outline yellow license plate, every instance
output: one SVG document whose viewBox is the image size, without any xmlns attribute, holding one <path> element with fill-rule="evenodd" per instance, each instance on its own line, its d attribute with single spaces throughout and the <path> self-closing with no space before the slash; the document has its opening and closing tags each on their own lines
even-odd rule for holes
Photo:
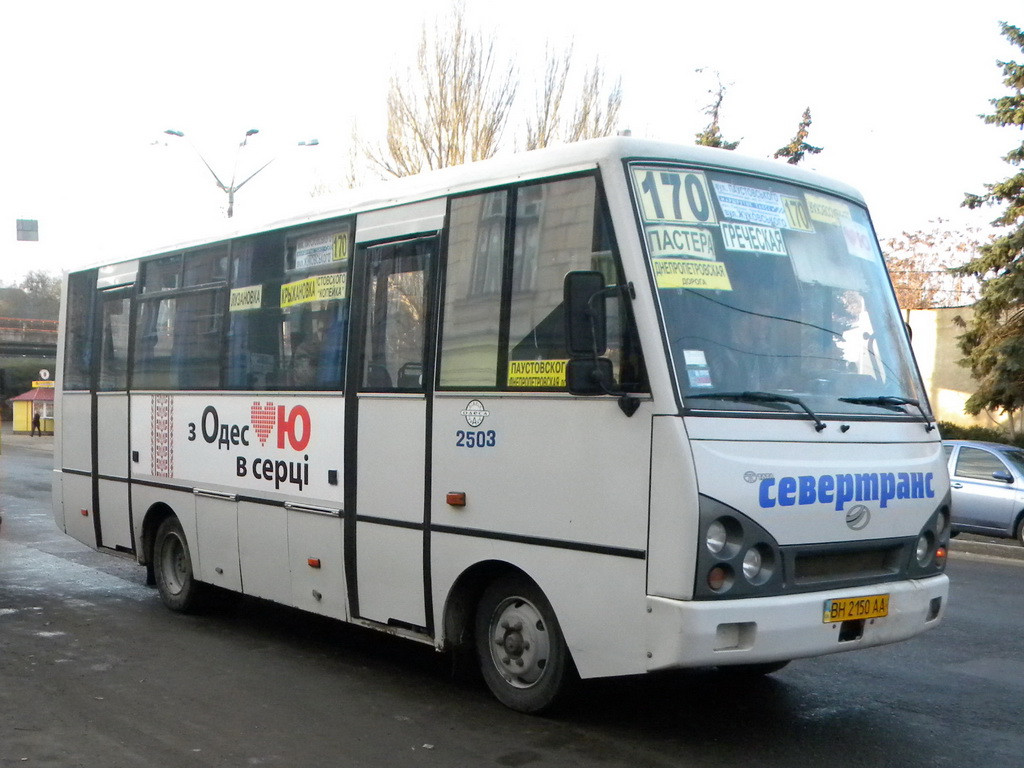
<svg viewBox="0 0 1024 768">
<path fill-rule="evenodd" d="M 824 604 L 823 623 L 832 623 L 850 620 L 871 619 L 888 616 L 889 594 L 879 594 L 862 597 L 826 600 Z"/>
</svg>

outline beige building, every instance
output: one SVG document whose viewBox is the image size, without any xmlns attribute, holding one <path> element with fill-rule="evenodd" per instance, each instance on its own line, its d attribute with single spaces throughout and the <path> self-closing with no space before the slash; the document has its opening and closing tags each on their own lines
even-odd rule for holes
<svg viewBox="0 0 1024 768">
<path fill-rule="evenodd" d="M 965 414 L 963 405 L 974 391 L 976 386 L 969 369 L 960 366 L 961 353 L 957 341 L 963 330 L 954 321 L 954 317 L 961 316 L 967 321 L 973 313 L 971 306 L 935 309 L 904 310 L 904 316 L 912 330 L 913 348 L 932 407 L 938 420 L 950 422 L 965 426 L 979 426 L 1000 428 L 1005 418 L 1002 414 L 991 414 L 985 411 L 976 416 Z"/>
</svg>

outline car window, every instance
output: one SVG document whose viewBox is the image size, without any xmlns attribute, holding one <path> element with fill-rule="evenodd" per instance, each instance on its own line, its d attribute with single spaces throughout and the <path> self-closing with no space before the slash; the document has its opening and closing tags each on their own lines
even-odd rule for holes
<svg viewBox="0 0 1024 768">
<path fill-rule="evenodd" d="M 1008 450 L 1003 453 L 1003 457 L 1011 464 L 1015 466 L 1024 475 L 1024 451 L 1018 450 Z"/>
<path fill-rule="evenodd" d="M 948 462 L 952 454 L 954 446 L 948 444 L 944 444 L 943 447 L 944 452 L 946 461 Z"/>
<path fill-rule="evenodd" d="M 1005 464 L 996 456 L 985 450 L 966 446 L 961 446 L 956 463 L 955 474 L 961 477 L 986 480 L 992 480 L 994 472 L 1007 471 Z"/>
</svg>

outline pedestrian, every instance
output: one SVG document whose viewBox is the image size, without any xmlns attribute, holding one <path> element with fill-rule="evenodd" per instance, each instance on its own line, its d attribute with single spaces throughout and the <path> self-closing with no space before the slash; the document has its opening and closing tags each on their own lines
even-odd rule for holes
<svg viewBox="0 0 1024 768">
<path fill-rule="evenodd" d="M 42 437 L 41 422 L 41 414 L 38 409 L 34 410 L 32 420 L 32 429 L 31 436 L 35 436 L 38 429 L 38 435 Z"/>
</svg>

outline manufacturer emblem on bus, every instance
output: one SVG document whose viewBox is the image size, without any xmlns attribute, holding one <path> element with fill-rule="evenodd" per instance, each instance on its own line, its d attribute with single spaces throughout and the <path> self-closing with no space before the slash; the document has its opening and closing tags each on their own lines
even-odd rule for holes
<svg viewBox="0 0 1024 768">
<path fill-rule="evenodd" d="M 846 523 L 850 529 L 857 531 L 862 530 L 869 524 L 871 515 L 870 511 L 865 505 L 859 504 L 850 508 L 846 514 Z"/>
<path fill-rule="evenodd" d="M 474 399 L 469 402 L 466 407 L 461 413 L 466 419 L 467 423 L 472 427 L 479 427 L 490 413 L 484 407 L 480 401 Z"/>
</svg>

